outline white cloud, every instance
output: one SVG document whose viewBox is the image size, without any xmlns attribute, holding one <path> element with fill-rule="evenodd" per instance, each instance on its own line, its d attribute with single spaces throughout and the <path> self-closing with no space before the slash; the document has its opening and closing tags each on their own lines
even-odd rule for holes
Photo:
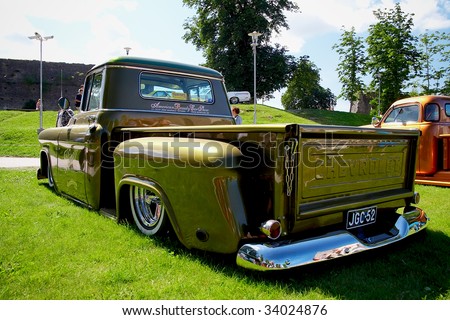
<svg viewBox="0 0 450 320">
<path fill-rule="evenodd" d="M 301 13 L 286 13 L 290 29 L 283 32 L 280 38 L 280 43 L 288 47 L 291 53 L 300 53 L 304 44 L 313 39 L 329 33 L 339 33 L 343 26 L 347 28 L 354 26 L 357 31 L 364 31 L 373 20 L 372 8 L 370 6 L 371 0 L 345 0 L 341 1 L 331 0 L 323 0 L 319 1 L 309 0 L 297 1 L 298 6 L 299 5 Z"/>
<path fill-rule="evenodd" d="M 90 53 L 90 57 L 91 61 L 100 61 L 104 60 L 104 56 L 109 57 L 118 55 L 117 50 L 122 51 L 118 54 L 123 55 L 125 51 L 122 49 L 130 37 L 130 31 L 126 25 L 114 15 L 107 13 L 100 13 L 90 24 L 90 34 L 85 43 L 83 49 Z"/>
<path fill-rule="evenodd" d="M 55 38 L 43 44 L 43 50 L 44 60 L 51 61 L 82 62 L 91 63 L 100 56 L 105 56 L 111 53 L 113 47 L 117 48 L 117 42 L 130 37 L 130 33 L 126 25 L 115 15 L 111 13 L 115 10 L 126 11 L 134 11 L 137 5 L 136 1 L 112 0 L 94 0 L 63 1 L 48 0 L 32 1 L 16 0 L 3 7 L 0 13 L 0 57 L 22 59 L 38 59 L 39 46 L 37 42 L 31 41 L 26 37 L 38 32 L 45 36 L 55 34 Z M 70 47 L 65 43 L 73 41 L 79 43 L 79 47 Z M 89 31 L 88 35 L 78 30 L 80 27 Z M 92 56 L 83 59 L 87 53 Z M 119 46 L 123 45 L 123 41 Z"/>
<path fill-rule="evenodd" d="M 91 21 L 104 12 L 118 10 L 132 11 L 136 9 L 137 5 L 137 1 L 127 0 L 85 0 L 69 1 L 47 0 L 32 1 L 28 0 L 17 0 L 8 5 L 8 10 L 14 11 L 18 14 L 23 15 L 26 11 L 26 15 L 30 17 L 37 17 L 56 20 L 69 23 L 76 21 Z"/>
<path fill-rule="evenodd" d="M 335 33 L 341 34 L 342 26 L 347 30 L 354 26 L 357 33 L 361 33 L 367 31 L 370 25 L 377 22 L 373 12 L 379 9 L 393 9 L 397 0 L 382 0 L 378 1 L 370 0 L 297 0 L 301 13 L 286 13 L 290 29 L 282 32 L 280 36 L 276 38 L 281 44 L 287 46 L 291 53 L 295 54 L 301 53 L 304 44 L 313 39 L 326 34 Z M 408 13 L 415 13 L 413 18 L 415 30 L 422 32 L 427 29 L 432 30 L 444 29 L 450 27 L 450 2 L 439 0 L 428 0 L 425 6 L 423 0 L 408 0 L 399 2 L 403 12 Z"/>
<path fill-rule="evenodd" d="M 420 32 L 423 32 L 428 29 L 431 30 L 438 30 L 448 28 L 450 27 L 450 21 L 449 17 L 450 13 L 450 2 L 446 1 L 442 7 L 440 4 L 443 1 L 435 0 L 428 0 L 426 5 L 423 4 L 423 1 L 413 0 L 409 0 L 401 3 L 402 11 L 409 13 L 414 13 L 413 19 L 415 28 Z"/>
</svg>

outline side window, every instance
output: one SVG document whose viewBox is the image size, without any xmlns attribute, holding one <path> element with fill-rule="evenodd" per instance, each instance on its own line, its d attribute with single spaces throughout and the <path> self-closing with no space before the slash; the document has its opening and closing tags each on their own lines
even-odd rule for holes
<svg viewBox="0 0 450 320">
<path fill-rule="evenodd" d="M 82 103 L 82 109 L 85 111 L 94 110 L 98 110 L 101 104 L 101 100 L 102 78 L 103 78 L 102 73 L 97 73 L 90 76 L 86 79 L 85 90 Z"/>
<path fill-rule="evenodd" d="M 92 81 L 93 77 L 92 75 L 87 77 L 85 82 L 83 95 L 82 97 L 81 106 L 81 110 L 83 111 L 88 111 L 87 104 L 89 100 L 88 97 L 89 97 L 92 85 Z"/>
<path fill-rule="evenodd" d="M 445 106 L 445 114 L 448 116 L 450 116 L 450 103 L 446 103 Z"/>
<path fill-rule="evenodd" d="M 424 122 L 425 121 L 439 121 L 439 107 L 438 105 L 434 103 L 430 103 L 425 106 Z"/>
</svg>

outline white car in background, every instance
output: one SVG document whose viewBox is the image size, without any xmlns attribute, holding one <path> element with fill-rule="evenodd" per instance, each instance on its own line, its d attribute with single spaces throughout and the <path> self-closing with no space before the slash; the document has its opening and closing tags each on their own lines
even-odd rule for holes
<svg viewBox="0 0 450 320">
<path fill-rule="evenodd" d="M 243 102 L 250 102 L 251 100 L 251 96 L 249 92 L 247 91 L 229 91 L 231 92 L 227 92 L 227 96 L 230 103 L 233 104 L 237 104 Z"/>
</svg>

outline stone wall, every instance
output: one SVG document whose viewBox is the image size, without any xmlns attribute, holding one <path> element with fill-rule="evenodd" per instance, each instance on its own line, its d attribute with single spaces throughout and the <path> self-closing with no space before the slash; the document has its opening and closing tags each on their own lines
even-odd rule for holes
<svg viewBox="0 0 450 320">
<path fill-rule="evenodd" d="M 35 109 L 35 104 L 40 95 L 40 61 L 36 60 L 26 60 L 0 59 L 0 69 L 1 73 L 0 82 L 0 110 L 11 109 Z M 62 95 L 68 98 L 73 109 L 75 97 L 80 85 L 84 83 L 85 74 L 95 65 L 77 64 L 72 64 L 60 62 L 42 62 L 42 81 L 44 110 L 58 110 L 57 101 Z"/>
</svg>

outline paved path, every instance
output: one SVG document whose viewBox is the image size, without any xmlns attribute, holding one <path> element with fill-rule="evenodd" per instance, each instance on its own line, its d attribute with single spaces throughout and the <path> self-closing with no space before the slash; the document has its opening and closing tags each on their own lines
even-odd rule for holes
<svg viewBox="0 0 450 320">
<path fill-rule="evenodd" d="M 38 158 L 29 158 L 9 157 L 0 157 L 0 168 L 38 168 L 40 164 Z"/>
</svg>

